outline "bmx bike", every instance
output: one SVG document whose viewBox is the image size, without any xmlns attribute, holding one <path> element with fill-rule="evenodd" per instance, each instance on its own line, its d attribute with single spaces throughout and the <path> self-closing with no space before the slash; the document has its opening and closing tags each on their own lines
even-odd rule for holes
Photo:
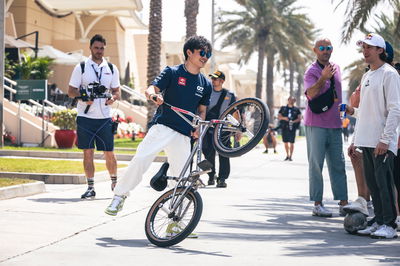
<svg viewBox="0 0 400 266">
<path fill-rule="evenodd" d="M 167 107 L 171 109 L 194 128 L 200 127 L 199 136 L 179 176 L 173 177 L 166 175 L 169 165 L 165 162 L 150 182 L 151 187 L 158 191 L 163 191 L 167 186 L 168 180 L 176 180 L 175 187 L 161 195 L 150 208 L 145 221 L 145 230 L 146 236 L 151 243 L 161 247 L 172 246 L 182 241 L 191 234 L 197 225 L 202 214 L 203 204 L 198 189 L 201 184 L 200 175 L 210 172 L 212 165 L 206 160 L 201 160 L 203 138 L 210 127 L 214 128 L 213 135 L 213 145 L 219 154 L 226 157 L 235 157 L 240 156 L 251 150 L 259 143 L 266 131 L 269 120 L 269 111 L 266 105 L 257 98 L 246 98 L 233 103 L 223 112 L 219 118 L 208 121 L 203 120 L 198 116 L 188 111 L 163 103 Z M 195 167 L 190 171 L 193 159 L 196 154 Z"/>
</svg>

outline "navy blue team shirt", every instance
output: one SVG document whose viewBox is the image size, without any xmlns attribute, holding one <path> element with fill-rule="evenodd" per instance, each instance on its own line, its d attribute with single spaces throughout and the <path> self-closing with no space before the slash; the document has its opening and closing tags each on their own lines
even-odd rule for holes
<svg viewBox="0 0 400 266">
<path fill-rule="evenodd" d="M 159 88 L 163 96 L 165 102 L 173 106 L 196 113 L 199 105 L 203 105 L 208 106 L 212 89 L 212 84 L 205 76 L 200 73 L 195 75 L 188 72 L 185 68 L 183 64 L 170 67 L 167 66 L 162 72 L 151 84 Z M 191 136 L 192 127 L 178 115 L 174 111 L 163 105 L 158 107 L 151 124 L 162 124 L 169 127 L 178 132 L 187 136 Z M 192 120 L 191 116 L 186 118 Z"/>
</svg>

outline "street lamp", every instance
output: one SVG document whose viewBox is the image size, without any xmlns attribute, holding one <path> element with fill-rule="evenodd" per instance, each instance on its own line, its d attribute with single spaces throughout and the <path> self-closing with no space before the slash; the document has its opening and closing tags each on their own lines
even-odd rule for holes
<svg viewBox="0 0 400 266">
<path fill-rule="evenodd" d="M 29 36 L 33 34 L 35 34 L 35 46 L 34 48 L 28 47 L 34 50 L 35 54 L 35 58 L 37 58 L 38 52 L 38 43 L 39 35 L 39 31 L 35 31 L 30 33 L 29 33 L 22 36 L 16 38 L 16 40 L 18 40 L 25 37 Z"/>
</svg>

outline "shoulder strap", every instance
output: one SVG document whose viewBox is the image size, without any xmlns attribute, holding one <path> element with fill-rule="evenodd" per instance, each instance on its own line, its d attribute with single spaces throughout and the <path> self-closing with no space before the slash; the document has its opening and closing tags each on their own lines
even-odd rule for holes
<svg viewBox="0 0 400 266">
<path fill-rule="evenodd" d="M 81 74 L 84 74 L 85 70 L 85 61 L 81 61 L 83 62 L 80 62 L 81 70 Z"/>
<path fill-rule="evenodd" d="M 107 62 L 110 69 L 112 73 L 113 74 L 114 74 L 113 65 L 112 63 L 108 62 Z"/>
<path fill-rule="evenodd" d="M 333 94 L 334 97 L 334 101 L 337 101 L 338 99 L 337 94 L 335 88 L 335 83 L 334 76 L 332 76 L 330 80 L 330 85 L 329 90 L 331 90 Z M 316 61 L 317 63 L 321 69 L 324 69 L 325 66 L 321 64 L 317 59 Z"/>
<path fill-rule="evenodd" d="M 227 94 L 228 91 L 226 89 L 222 89 L 222 92 L 220 96 L 216 106 L 219 106 L 220 107 Z"/>
<path fill-rule="evenodd" d="M 81 73 L 82 75 L 85 71 L 85 61 L 81 61 L 83 62 L 80 62 L 81 69 Z M 107 62 L 110 69 L 112 73 L 113 74 L 114 74 L 113 65 L 112 63 L 108 62 Z"/>
</svg>

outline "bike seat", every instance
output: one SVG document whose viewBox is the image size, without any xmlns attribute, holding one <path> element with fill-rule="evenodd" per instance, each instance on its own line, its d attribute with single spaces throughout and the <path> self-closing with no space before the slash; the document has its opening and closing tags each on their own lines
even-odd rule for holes
<svg viewBox="0 0 400 266">
<path fill-rule="evenodd" d="M 167 186 L 167 178 L 166 174 L 169 167 L 169 163 L 167 162 L 165 162 L 161 167 L 157 173 L 153 176 L 150 182 L 150 186 L 157 191 L 163 191 Z"/>
<path fill-rule="evenodd" d="M 208 160 L 204 160 L 199 163 L 198 164 L 198 165 L 201 170 L 206 171 L 212 169 L 213 166 L 212 163 L 211 164 Z"/>
</svg>

